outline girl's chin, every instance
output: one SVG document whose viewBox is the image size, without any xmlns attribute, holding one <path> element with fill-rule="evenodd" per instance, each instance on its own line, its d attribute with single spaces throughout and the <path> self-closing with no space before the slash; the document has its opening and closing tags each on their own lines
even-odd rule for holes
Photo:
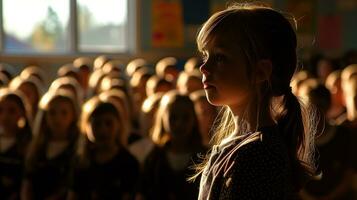
<svg viewBox="0 0 357 200">
<path fill-rule="evenodd" d="M 218 106 L 222 106 L 222 103 L 216 91 L 214 90 L 205 90 L 206 94 L 206 97 L 208 101 L 211 105 Z"/>
<path fill-rule="evenodd" d="M 210 104 L 214 106 L 223 106 L 224 105 L 218 98 L 212 97 L 207 95 L 207 99 Z"/>
</svg>

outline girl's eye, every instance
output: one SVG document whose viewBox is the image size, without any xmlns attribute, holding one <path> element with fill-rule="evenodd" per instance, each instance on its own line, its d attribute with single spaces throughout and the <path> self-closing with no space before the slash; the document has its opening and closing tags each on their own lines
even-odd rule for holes
<svg viewBox="0 0 357 200">
<path fill-rule="evenodd" d="M 218 62 L 224 62 L 226 58 L 223 54 L 216 54 L 215 57 L 215 61 Z"/>
</svg>

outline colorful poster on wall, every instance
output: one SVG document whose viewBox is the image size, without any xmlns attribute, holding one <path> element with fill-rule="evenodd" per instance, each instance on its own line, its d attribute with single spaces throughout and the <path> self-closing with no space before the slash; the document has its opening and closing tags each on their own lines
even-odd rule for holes
<svg viewBox="0 0 357 200">
<path fill-rule="evenodd" d="M 182 5 L 180 0 L 153 0 L 152 3 L 152 46 L 160 48 L 160 47 L 171 48 L 184 47 L 184 32 L 182 10 Z"/>
<path fill-rule="evenodd" d="M 318 20 L 318 25 L 317 42 L 318 46 L 320 49 L 329 50 L 340 49 L 342 46 L 342 28 L 341 17 L 336 15 L 328 15 L 326 16 L 320 16 Z"/>
</svg>

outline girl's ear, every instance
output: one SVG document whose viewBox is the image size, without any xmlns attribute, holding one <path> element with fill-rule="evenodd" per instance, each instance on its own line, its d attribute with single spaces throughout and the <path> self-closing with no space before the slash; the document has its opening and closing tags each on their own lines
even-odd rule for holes
<svg viewBox="0 0 357 200">
<path fill-rule="evenodd" d="M 267 59 L 262 59 L 257 62 L 256 71 L 256 83 L 260 83 L 266 81 L 270 79 L 272 72 L 272 64 L 271 60 Z"/>
</svg>

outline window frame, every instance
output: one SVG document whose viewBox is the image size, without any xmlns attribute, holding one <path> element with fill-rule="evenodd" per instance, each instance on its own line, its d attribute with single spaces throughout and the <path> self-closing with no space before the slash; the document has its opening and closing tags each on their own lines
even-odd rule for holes
<svg viewBox="0 0 357 200">
<path fill-rule="evenodd" d="M 53 58 L 56 60 L 59 58 L 64 58 L 84 56 L 95 56 L 100 54 L 120 56 L 126 56 L 134 54 L 138 51 L 138 44 L 137 40 L 138 36 L 137 29 L 137 4 L 137 0 L 127 0 L 127 30 L 126 30 L 128 45 L 126 51 L 80 51 L 78 47 L 79 46 L 78 29 L 78 23 L 77 0 L 69 0 L 69 31 L 69 49 L 65 52 L 24 52 L 6 52 L 4 42 L 5 38 L 5 34 L 3 24 L 3 2 L 4 1 L 0 0 L 0 57 L 9 57 L 18 58 L 22 57 L 43 58 Z"/>
</svg>

